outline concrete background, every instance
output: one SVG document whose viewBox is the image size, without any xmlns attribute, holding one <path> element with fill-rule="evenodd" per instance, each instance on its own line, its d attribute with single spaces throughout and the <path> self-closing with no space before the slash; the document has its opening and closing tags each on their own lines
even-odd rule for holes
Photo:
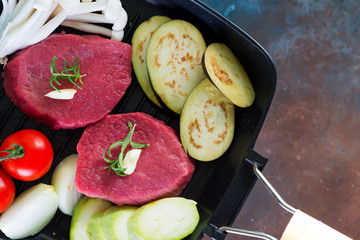
<svg viewBox="0 0 360 240">
<path fill-rule="evenodd" d="M 360 1 L 353 0 L 343 1 L 321 0 L 317 1 L 303 0 L 277 1 L 249 0 L 202 0 L 239 26 L 263 46 L 273 58 L 277 69 L 278 79 L 276 92 L 266 121 L 256 143 L 255 150 L 270 160 L 263 173 L 285 200 L 293 206 L 300 209 L 354 239 L 360 239 L 360 101 Z M 258 182 L 236 220 L 233 227 L 262 231 L 279 238 L 292 215 L 283 210 L 269 194 L 262 185 Z M 228 234 L 227 239 L 254 239 L 252 238 Z"/>
</svg>

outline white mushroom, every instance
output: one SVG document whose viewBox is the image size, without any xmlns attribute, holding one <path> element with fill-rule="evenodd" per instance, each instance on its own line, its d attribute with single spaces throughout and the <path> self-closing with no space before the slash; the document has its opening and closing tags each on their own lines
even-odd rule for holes
<svg viewBox="0 0 360 240">
<path fill-rule="evenodd" d="M 23 0 L 19 2 L 12 14 L 11 19 L 11 24 L 14 29 L 16 27 L 27 20 L 31 15 L 33 11 L 33 8 L 34 0 L 30 0 L 26 1 Z"/>
<path fill-rule="evenodd" d="M 106 4 L 108 0 L 104 1 L 88 2 L 84 2 L 80 3 L 80 4 L 75 14 L 80 14 L 92 12 L 101 11 L 105 10 L 106 6 L 107 6 Z"/>
<path fill-rule="evenodd" d="M 52 26 L 51 31 L 47 31 L 45 37 L 43 32 L 45 28 L 46 30 L 45 24 L 49 18 L 51 13 L 57 5 L 57 1 L 52 1 L 52 5 L 46 9 L 46 5 L 41 6 L 39 0 L 38 3 L 39 9 L 35 9 L 33 4 L 30 9 L 35 10 L 27 19 L 14 27 L 11 21 L 8 24 L 8 28 L 3 31 L 0 43 L 0 57 L 4 57 L 16 51 L 16 50 L 24 48 L 34 43 L 33 39 L 35 38 L 39 40 L 35 42 L 43 40 L 47 36 L 54 31 L 57 26 Z M 19 9 L 19 13 L 26 12 L 26 9 Z M 28 8 L 28 5 L 24 4 L 22 8 Z M 44 8 L 46 10 L 40 10 Z M 16 19 L 16 17 L 13 18 Z M 49 25 L 46 26 L 49 27 Z"/>
<path fill-rule="evenodd" d="M 88 23 L 73 21 L 64 20 L 61 25 L 63 26 L 70 27 L 74 29 L 80 30 L 85 32 L 94 33 L 100 34 L 106 36 L 111 37 L 111 34 L 112 30 L 104 27 Z"/>
<path fill-rule="evenodd" d="M 124 35 L 124 31 L 128 18 L 126 11 L 123 8 L 120 0 L 97 0 L 95 1 L 87 0 L 2 0 L 3 10 L 0 17 L 0 63 L 5 64 L 7 60 L 6 56 L 13 53 L 18 50 L 40 41 L 44 39 L 49 35 L 60 25 L 69 27 L 86 32 L 107 36 L 115 40 L 121 41 Z M 112 24 L 111 29 L 95 24 L 99 23 Z"/>
<path fill-rule="evenodd" d="M 28 41 L 28 45 L 31 45 L 41 41 L 51 34 L 65 19 L 67 15 L 65 10 L 62 11 L 50 20 L 38 30 L 32 39 Z"/>
<path fill-rule="evenodd" d="M 128 20 L 128 16 L 125 10 L 122 8 L 119 12 L 119 16 L 116 20 L 115 18 L 114 24 L 112 28 L 113 30 L 118 31 L 124 29 L 126 25 Z"/>
<path fill-rule="evenodd" d="M 3 32 L 7 25 L 12 14 L 14 10 L 11 3 L 10 3 L 6 0 L 2 0 L 3 11 L 2 12 L 0 18 L 0 31 Z"/>
<path fill-rule="evenodd" d="M 116 31 L 113 30 L 111 35 L 111 39 L 113 40 L 122 41 L 122 40 L 124 36 L 124 30 Z"/>
<path fill-rule="evenodd" d="M 121 14 L 122 6 L 121 2 L 118 0 L 107 0 L 107 3 L 104 11 L 103 11 L 106 18 L 110 20 L 115 20 L 119 18 Z"/>
<path fill-rule="evenodd" d="M 65 10 L 68 15 L 72 15 L 72 14 L 76 13 L 81 4 L 80 1 L 74 0 L 59 0 L 59 5 Z"/>
<path fill-rule="evenodd" d="M 80 22 L 97 23 L 112 23 L 114 22 L 106 18 L 103 14 L 93 13 L 85 13 L 83 14 L 79 14 L 75 15 L 67 16 L 66 20 L 68 20 Z"/>
<path fill-rule="evenodd" d="M 95 2 L 85 3 L 81 3 L 76 13 L 71 15 L 67 16 L 66 20 L 61 25 L 74 28 L 82 31 L 100 34 L 106 36 L 110 37 L 115 40 L 121 41 L 124 35 L 123 30 L 126 25 L 128 20 L 128 16 L 126 12 L 123 8 L 121 2 L 118 0 L 98 0 Z M 114 31 L 109 31 L 109 29 L 98 25 L 93 25 L 88 23 L 102 23 L 113 24 L 112 29 Z M 96 11 L 102 11 L 102 13 L 93 13 L 89 10 Z"/>
<path fill-rule="evenodd" d="M 52 4 L 53 1 L 45 0 L 35 0 L 33 6 L 33 8 L 43 11 L 47 11 L 51 8 Z"/>
</svg>

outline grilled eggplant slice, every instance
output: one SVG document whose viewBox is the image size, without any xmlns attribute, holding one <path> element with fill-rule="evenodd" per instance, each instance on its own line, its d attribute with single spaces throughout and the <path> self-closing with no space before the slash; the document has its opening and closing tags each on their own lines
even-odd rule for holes
<svg viewBox="0 0 360 240">
<path fill-rule="evenodd" d="M 190 156 L 198 160 L 205 161 L 210 161 L 219 157 L 227 150 L 231 143 L 234 135 L 234 130 L 235 108 L 231 101 L 226 97 L 207 79 L 205 79 L 196 86 L 190 94 L 184 106 L 180 119 L 180 136 L 183 147 Z"/>
<path fill-rule="evenodd" d="M 205 52 L 203 62 L 205 70 L 207 74 L 210 79 L 223 94 L 231 100 L 233 104 L 243 108 L 251 106 L 254 100 L 255 96 L 255 92 L 248 76 L 240 62 L 234 54 L 225 44 L 217 43 L 213 43 L 208 46 Z"/>
<path fill-rule="evenodd" d="M 153 16 L 148 20 L 139 25 L 134 34 L 132 40 L 132 47 L 133 45 L 132 54 L 132 62 L 134 71 L 140 85 L 144 92 L 150 100 L 158 106 L 161 107 L 161 103 L 153 88 L 151 84 L 149 75 L 147 70 L 146 57 L 146 52 L 149 41 L 154 31 L 161 25 L 166 22 L 172 20 L 165 16 Z"/>
<path fill-rule="evenodd" d="M 167 107 L 176 113 L 180 114 L 186 99 L 194 87 L 205 77 L 201 62 L 206 46 L 203 36 L 195 26 L 188 22 L 181 20 L 171 20 L 160 26 L 153 34 L 149 42 L 147 53 L 147 66 L 151 81 L 155 91 Z"/>
</svg>

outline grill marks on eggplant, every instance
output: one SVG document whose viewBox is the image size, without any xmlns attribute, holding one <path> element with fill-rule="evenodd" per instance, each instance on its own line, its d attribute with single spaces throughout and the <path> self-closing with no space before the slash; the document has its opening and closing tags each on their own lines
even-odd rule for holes
<svg viewBox="0 0 360 240">
<path fill-rule="evenodd" d="M 189 155 L 198 160 L 205 161 L 211 161 L 221 156 L 231 144 L 234 134 L 234 125 L 235 113 L 234 106 L 229 99 L 224 96 L 208 79 L 205 79 L 196 86 L 190 94 L 184 105 L 180 120 L 180 136 L 183 147 L 187 151 Z"/>
<path fill-rule="evenodd" d="M 235 105 L 243 108 L 251 106 L 255 97 L 255 93 L 248 75 L 235 55 L 225 44 L 213 43 L 207 47 L 201 34 L 197 28 L 190 23 L 182 20 L 167 20 L 167 17 L 155 16 L 141 24 L 137 30 L 147 32 L 145 37 L 134 36 L 133 42 L 138 42 L 134 47 L 137 52 L 136 58 L 133 63 L 142 67 L 143 71 L 147 70 L 147 85 L 154 87 L 148 91 L 144 86 L 144 91 L 154 103 L 158 105 L 165 104 L 168 108 L 176 113 L 180 114 L 180 136 L 183 147 L 191 157 L 203 161 L 211 161 L 221 156 L 231 144 L 234 135 L 235 115 Z M 141 30 L 146 25 L 149 29 Z M 140 86 L 143 80 L 139 79 Z M 147 49 L 144 47 L 148 42 Z M 157 97 L 161 99 L 158 103 Z"/>
<path fill-rule="evenodd" d="M 161 25 L 153 34 L 150 40 L 147 51 L 147 66 L 151 81 L 155 91 L 167 107 L 176 113 L 181 114 L 182 109 L 186 99 L 192 90 L 205 76 L 202 69 L 201 60 L 206 47 L 203 37 L 199 31 L 194 25 L 182 20 L 172 20 Z"/>
<path fill-rule="evenodd" d="M 147 68 L 146 57 L 147 48 L 151 37 L 154 31 L 161 25 L 166 22 L 172 20 L 165 16 L 153 16 L 148 20 L 139 25 L 134 34 L 132 40 L 133 51 L 132 52 L 132 60 L 133 68 L 139 83 L 144 92 L 149 99 L 158 106 L 161 107 L 161 101 L 155 92 L 151 83 Z"/>
<path fill-rule="evenodd" d="M 210 61 L 210 64 L 213 69 L 214 75 L 218 78 L 220 82 L 226 85 L 232 85 L 233 83 L 233 81 L 227 72 L 220 67 L 216 60 L 217 59 L 212 58 Z"/>
<path fill-rule="evenodd" d="M 255 92 L 248 76 L 240 62 L 234 54 L 225 44 L 217 43 L 211 43 L 207 48 L 204 54 L 204 58 L 203 63 L 204 67 L 209 78 L 224 95 L 228 98 L 236 105 L 243 108 L 251 106 L 255 98 Z"/>
</svg>

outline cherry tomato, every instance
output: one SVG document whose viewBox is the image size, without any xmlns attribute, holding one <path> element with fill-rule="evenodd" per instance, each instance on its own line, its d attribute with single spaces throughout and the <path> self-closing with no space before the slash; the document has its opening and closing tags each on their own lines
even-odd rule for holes
<svg viewBox="0 0 360 240">
<path fill-rule="evenodd" d="M 5 139 L 0 148 L 0 155 L 1 165 L 6 172 L 13 178 L 24 181 L 31 181 L 41 178 L 50 169 L 53 159 L 53 149 L 51 144 L 44 134 L 38 131 L 30 129 L 25 129 L 12 134 Z"/>
<path fill-rule="evenodd" d="M 15 195 L 15 186 L 13 181 L 11 177 L 8 175 L 0 168 L 0 213 L 4 212 L 11 204 L 13 202 Z"/>
</svg>

